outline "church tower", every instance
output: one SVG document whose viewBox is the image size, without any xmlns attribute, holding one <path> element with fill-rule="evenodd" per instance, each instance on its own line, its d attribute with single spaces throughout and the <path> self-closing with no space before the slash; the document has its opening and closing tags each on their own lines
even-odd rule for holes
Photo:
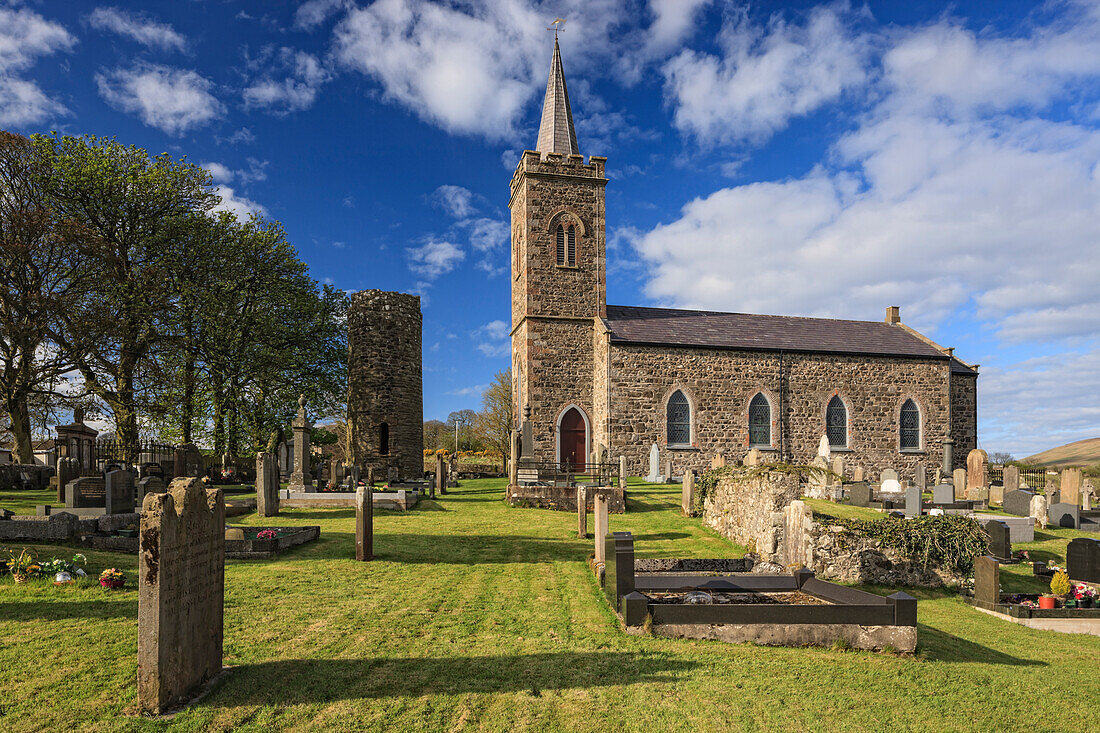
<svg viewBox="0 0 1100 733">
<path fill-rule="evenodd" d="M 606 312 L 605 235 L 605 157 L 590 156 L 587 165 L 579 152 L 557 39 L 552 58 L 536 150 L 524 152 L 511 181 L 511 228 L 513 408 L 519 421 L 529 407 L 536 461 L 585 464 L 595 445 L 593 431 L 595 427 L 595 340 Z"/>
</svg>

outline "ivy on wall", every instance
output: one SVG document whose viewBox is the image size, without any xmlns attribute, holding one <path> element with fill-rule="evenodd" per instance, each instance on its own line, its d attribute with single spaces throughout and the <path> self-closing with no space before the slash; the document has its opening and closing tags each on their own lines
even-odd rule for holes
<svg viewBox="0 0 1100 733">
<path fill-rule="evenodd" d="M 896 550 L 911 562 L 920 563 L 925 567 L 936 566 L 950 569 L 962 574 L 971 574 L 976 558 L 988 553 L 989 538 L 978 522 L 971 518 L 957 515 L 923 516 L 910 519 L 892 516 L 872 520 L 834 517 L 824 514 L 815 514 L 815 521 L 825 525 L 839 526 L 868 538 L 875 539 Z"/>
</svg>

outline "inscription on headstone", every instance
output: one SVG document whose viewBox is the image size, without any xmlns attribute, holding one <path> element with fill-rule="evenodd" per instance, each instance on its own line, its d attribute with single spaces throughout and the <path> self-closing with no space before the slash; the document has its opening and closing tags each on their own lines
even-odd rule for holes
<svg viewBox="0 0 1100 733">
<path fill-rule="evenodd" d="M 205 681 L 220 673 L 222 666 L 224 589 L 224 500 L 220 489 L 205 489 L 197 478 L 179 478 L 172 482 L 167 492 L 147 495 L 144 500 L 139 534 L 138 667 L 138 698 L 141 711 L 159 714 L 183 702 Z"/>
<path fill-rule="evenodd" d="M 82 477 L 73 480 L 66 485 L 65 492 L 65 506 L 72 508 L 89 508 L 106 507 L 105 479 L 97 477 Z"/>
</svg>

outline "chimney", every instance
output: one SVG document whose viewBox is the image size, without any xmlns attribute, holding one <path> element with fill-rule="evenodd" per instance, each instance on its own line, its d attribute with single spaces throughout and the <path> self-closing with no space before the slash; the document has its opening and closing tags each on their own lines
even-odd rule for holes
<svg viewBox="0 0 1100 733">
<path fill-rule="evenodd" d="M 889 306 L 886 310 L 885 322 L 889 324 L 901 324 L 900 312 L 900 308 L 897 306 Z"/>
</svg>

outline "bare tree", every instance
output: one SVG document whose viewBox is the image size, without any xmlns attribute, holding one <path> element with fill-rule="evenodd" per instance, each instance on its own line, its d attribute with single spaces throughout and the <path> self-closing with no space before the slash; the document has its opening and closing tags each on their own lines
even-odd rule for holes
<svg viewBox="0 0 1100 733">
<path fill-rule="evenodd" d="M 482 410 L 476 414 L 474 421 L 474 431 L 483 443 L 501 456 L 502 463 L 506 466 L 510 450 L 510 437 L 513 430 L 513 421 L 511 395 L 511 372 L 510 368 L 496 374 L 492 383 L 483 395 Z"/>
</svg>

